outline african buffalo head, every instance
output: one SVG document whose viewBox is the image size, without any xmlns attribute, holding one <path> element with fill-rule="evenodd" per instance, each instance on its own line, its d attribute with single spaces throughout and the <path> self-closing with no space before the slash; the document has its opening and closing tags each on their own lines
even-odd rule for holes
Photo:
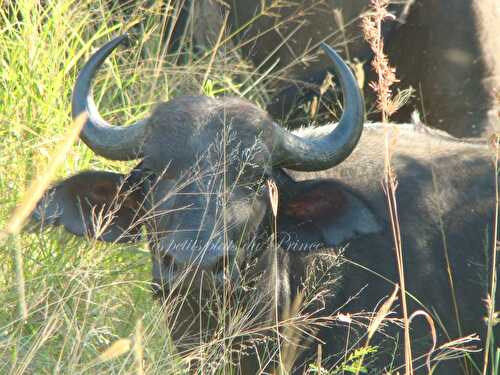
<svg viewBox="0 0 500 375">
<path fill-rule="evenodd" d="M 332 182 L 294 182 L 281 168 L 305 171 L 323 170 L 341 163 L 353 151 L 362 133 L 364 116 L 364 104 L 355 79 L 347 66 L 329 46 L 323 44 L 323 49 L 332 60 L 343 91 L 344 111 L 338 125 L 303 132 L 300 136 L 277 125 L 264 111 L 244 99 L 231 97 L 213 98 L 202 96 L 182 96 L 158 105 L 150 117 L 129 126 L 111 126 L 99 115 L 90 93 L 93 77 L 106 58 L 127 36 L 120 36 L 100 48 L 82 68 L 75 85 L 72 103 L 73 118 L 83 113 L 88 116 L 80 137 L 96 154 L 112 160 L 142 159 L 139 165 L 127 176 L 106 172 L 84 172 L 63 181 L 51 188 L 37 207 L 34 217 L 49 224 L 62 225 L 73 234 L 90 236 L 105 241 L 135 241 L 140 237 L 141 225 L 145 227 L 154 262 L 153 273 L 154 282 L 164 288 L 172 288 L 181 272 L 191 274 L 190 287 L 196 287 L 206 274 L 218 281 L 222 278 L 225 263 L 237 265 L 265 248 L 256 245 L 271 232 L 272 217 L 270 213 L 267 181 L 272 180 L 277 184 L 279 193 L 278 229 L 280 238 L 287 243 L 298 240 L 311 244 L 337 245 L 358 235 L 376 230 L 376 222 L 370 211 L 354 194 Z"/>
</svg>

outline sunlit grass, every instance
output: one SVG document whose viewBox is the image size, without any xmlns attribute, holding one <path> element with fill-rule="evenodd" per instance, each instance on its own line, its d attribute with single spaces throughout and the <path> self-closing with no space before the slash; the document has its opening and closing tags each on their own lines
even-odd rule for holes
<svg viewBox="0 0 500 375">
<path fill-rule="evenodd" d="M 228 94 L 247 97 L 263 107 L 268 99 L 268 86 L 273 66 L 264 74 L 259 73 L 238 56 L 237 46 L 223 54 L 218 50 L 231 36 L 221 30 L 215 50 L 195 51 L 187 34 L 179 51 L 167 54 L 162 45 L 170 15 L 161 12 L 160 1 L 148 9 L 137 10 L 111 9 L 99 0 L 47 0 L 43 7 L 33 0 L 19 0 L 0 7 L 0 228 L 4 229 L 21 201 L 51 181 L 88 169 L 128 171 L 134 162 L 113 162 L 97 157 L 79 140 L 72 147 L 60 148 L 71 129 L 70 104 L 72 87 L 81 64 L 97 47 L 141 21 L 140 33 L 132 34 L 130 47 L 116 50 L 98 74 L 93 95 L 104 117 L 114 124 L 131 123 L 147 115 L 156 102 L 180 95 L 201 93 L 211 96 Z M 288 361 L 300 354 L 294 342 L 314 328 L 345 319 L 354 325 L 354 317 L 330 316 L 320 320 L 307 320 L 302 314 L 302 305 L 315 295 L 302 296 L 297 306 L 293 305 L 288 319 L 263 328 L 253 325 L 255 319 L 236 296 L 229 311 L 220 311 L 220 306 L 213 306 L 213 311 L 219 314 L 215 332 L 193 352 L 178 351 L 174 346 L 166 321 L 172 318 L 171 308 L 177 301 L 173 298 L 163 305 L 151 299 L 151 261 L 146 243 L 127 245 L 98 243 L 75 237 L 58 228 L 40 232 L 35 229 L 19 234 L 16 227 L 0 239 L 0 374 L 94 374 L 180 374 L 192 372 L 237 372 L 237 363 L 223 349 L 238 344 L 241 337 L 252 337 L 267 349 L 261 361 L 265 367 L 278 352 L 284 369 L 293 366 Z M 378 349 L 369 345 L 369 337 L 365 336 L 358 348 L 352 347 L 341 353 L 337 369 L 327 370 L 321 366 L 321 351 L 309 368 L 311 373 L 344 373 L 367 370 Z M 361 316 L 366 328 L 377 329 L 380 321 L 370 325 L 368 316 Z M 381 309 L 375 318 L 384 319 L 386 312 Z M 498 363 L 498 353 L 491 353 L 492 359 Z M 281 341 L 285 343 L 282 348 L 275 343 Z"/>
<path fill-rule="evenodd" d="M 72 236 L 57 228 L 49 231 L 3 237 L 0 248 L 0 374 L 37 373 L 111 373 L 182 373 L 177 360 L 166 329 L 161 306 L 152 300 L 149 282 L 151 276 L 149 252 L 144 244 L 130 246 L 93 243 Z M 79 67 L 94 49 L 112 37 L 128 30 L 135 21 L 134 16 L 127 25 L 123 12 L 111 12 L 99 1 L 76 2 L 67 0 L 45 2 L 44 7 L 31 0 L 19 0 L 0 7 L 0 183 L 0 229 L 4 227 L 32 181 L 53 165 L 53 155 L 71 127 L 70 108 L 71 91 Z M 179 66 L 174 64 L 179 56 L 160 57 L 159 30 L 163 16 L 150 11 L 142 27 L 144 34 L 134 39 L 130 48 L 121 50 L 108 60 L 95 88 L 95 98 L 105 117 L 114 123 L 131 122 L 146 115 L 154 103 L 180 94 L 199 92 L 204 71 L 195 64 L 205 65 L 206 60 Z M 79 141 L 74 146 L 64 151 L 61 164 L 49 178 L 58 179 L 84 169 L 127 170 L 133 164 L 112 162 L 98 158 Z M 234 72 L 243 73 L 227 62 L 216 60 L 212 65 L 210 92 L 214 95 L 229 86 L 223 82 L 232 82 Z M 115 360 L 99 361 L 101 353 L 118 340 L 137 339 L 137 324 L 140 320 L 143 328 L 140 347 L 135 346 Z M 20 288 L 14 253 L 21 255 L 25 312 L 19 310 Z M 138 365 L 137 352 L 149 359 Z"/>
<path fill-rule="evenodd" d="M 19 0 L 0 7 L 0 124 L 0 227 L 3 231 L 0 246 L 0 373 L 139 374 L 185 373 L 194 369 L 210 368 L 214 372 L 233 368 L 231 356 L 221 350 L 242 335 L 259 337 L 266 342 L 264 332 L 272 327 L 254 328 L 252 316 L 236 303 L 231 311 L 224 313 L 213 338 L 193 353 L 175 350 L 166 323 L 171 317 L 168 303 L 162 306 L 151 299 L 151 262 L 147 244 L 121 245 L 101 244 L 72 236 L 60 228 L 39 232 L 28 223 L 31 232 L 18 233 L 27 211 L 15 207 L 22 201 L 29 207 L 37 198 L 37 193 L 53 181 L 86 169 L 127 171 L 134 163 L 114 162 L 97 157 L 81 142 L 67 136 L 72 127 L 70 112 L 71 90 L 80 66 L 95 49 L 113 37 L 130 29 L 139 19 L 136 14 L 116 8 L 112 11 L 99 0 L 78 2 L 69 0 L 49 1 L 41 5 L 29 0 Z M 120 48 L 106 62 L 96 81 L 94 97 L 105 118 L 114 124 L 133 122 L 147 114 L 155 103 L 179 95 L 201 93 L 212 96 L 224 94 L 245 95 L 261 105 L 268 97 L 265 89 L 258 90 L 265 77 L 258 74 L 234 52 L 229 55 L 211 51 L 194 54 L 188 37 L 176 54 L 166 54 L 161 43 L 169 16 L 162 13 L 158 4 L 144 11 L 139 35 L 132 35 L 130 48 Z M 292 316 L 278 329 L 291 332 L 294 325 L 306 324 L 300 318 Z M 263 366 L 267 366 L 276 348 L 271 339 L 267 356 L 262 357 Z M 230 318 L 229 328 L 222 322 Z"/>
</svg>

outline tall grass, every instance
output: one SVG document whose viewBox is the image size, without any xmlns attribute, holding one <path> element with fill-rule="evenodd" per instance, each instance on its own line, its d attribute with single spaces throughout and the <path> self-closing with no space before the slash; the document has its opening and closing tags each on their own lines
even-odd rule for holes
<svg viewBox="0 0 500 375">
<path fill-rule="evenodd" d="M 49 231 L 18 234 L 18 230 L 30 209 L 11 215 L 18 202 L 26 198 L 36 201 L 38 194 L 52 180 L 86 169 L 128 170 L 132 164 L 111 162 L 96 157 L 80 142 L 69 148 L 75 137 L 66 137 L 71 128 L 70 95 L 79 66 L 94 49 L 112 37 L 129 29 L 138 20 L 117 9 L 113 12 L 101 1 L 81 1 L 65 0 L 40 2 L 27 0 L 0 3 L 0 166 L 0 228 L 6 229 L 0 244 L 0 374 L 43 373 L 135 373 L 184 373 L 186 360 L 174 352 L 164 321 L 164 307 L 152 302 L 149 284 L 151 268 L 148 250 L 141 243 L 135 246 L 105 245 L 76 238 L 59 229 Z M 184 55 L 194 56 L 188 46 L 175 55 L 161 56 L 160 37 L 168 35 L 159 31 L 166 21 L 165 14 L 150 8 L 141 27 L 143 34 L 134 40 L 133 48 L 118 52 L 108 60 L 95 88 L 95 99 L 107 119 L 115 123 L 143 118 L 154 103 L 184 93 L 192 93 L 200 90 L 209 58 L 194 60 L 184 65 L 174 65 Z M 230 90 L 235 74 L 244 75 L 247 68 L 225 58 L 213 58 L 209 75 L 215 90 Z M 112 353 L 124 355 L 119 360 L 103 359 L 102 354 L 109 346 Z M 119 346 L 131 340 L 133 346 Z M 254 91 L 255 99 L 259 101 L 259 93 Z M 58 148 L 64 140 L 66 147 Z"/>
<path fill-rule="evenodd" d="M 334 369 L 324 370 L 321 346 L 309 369 L 310 373 L 333 374 L 369 371 L 369 359 L 376 354 L 376 348 L 370 346 L 370 339 L 382 323 L 395 299 L 395 294 L 374 314 L 314 316 L 307 308 L 323 298 L 332 280 L 327 279 L 340 260 L 327 254 L 306 283 L 310 287 L 293 302 L 280 321 L 276 315 L 267 325 L 258 326 L 260 307 L 266 304 L 248 291 L 238 294 L 230 286 L 224 291 L 223 299 L 205 307 L 215 327 L 209 335 L 182 338 L 198 341 L 195 350 L 173 346 L 175 333 L 169 330 L 184 310 L 174 308 L 190 303 L 181 297 L 168 296 L 163 304 L 152 302 L 150 288 L 151 262 L 149 249 L 142 243 L 132 245 L 102 244 L 75 237 L 58 228 L 42 232 L 29 225 L 30 233 L 18 233 L 30 209 L 50 181 L 87 169 L 128 171 L 134 164 L 97 159 L 76 137 L 80 120 L 73 124 L 69 114 L 71 90 L 81 63 L 99 46 L 118 34 L 139 27 L 140 31 L 129 48 L 116 51 L 107 61 L 96 81 L 94 96 L 103 115 L 113 123 L 133 122 L 145 116 L 154 103 L 180 95 L 200 92 L 213 96 L 225 93 L 244 96 L 264 106 L 268 99 L 268 82 L 274 72 L 258 73 L 238 56 L 239 45 L 229 43 L 234 36 L 225 29 L 227 18 L 217 32 L 214 47 L 201 52 L 195 51 L 189 32 L 184 35 L 181 50 L 168 54 L 164 44 L 173 37 L 171 25 L 178 19 L 180 1 L 153 1 L 148 8 L 111 8 L 101 0 L 58 0 L 46 1 L 19 0 L 0 3 L 0 216 L 0 228 L 4 229 L 0 244 L 0 374 L 135 374 L 236 373 L 254 348 L 260 347 L 257 372 L 274 367 L 287 374 L 301 353 L 301 344 L 309 342 L 319 328 L 338 323 L 354 326 L 357 319 L 365 323 L 364 343 L 347 341 Z M 270 9 L 265 9 L 253 19 L 261 17 L 281 1 L 273 1 Z M 162 11 L 161 3 L 167 3 L 168 12 Z M 202 331 L 204 320 L 196 321 Z M 337 13 L 337 22 L 342 23 L 342 17 Z M 19 202 L 27 203 L 16 208 Z"/>
<path fill-rule="evenodd" d="M 391 86 L 398 81 L 395 72 L 395 68 L 391 67 L 384 51 L 384 41 L 382 37 L 382 21 L 394 19 L 387 9 L 389 0 L 371 0 L 371 13 L 363 18 L 363 30 L 365 37 L 374 53 L 372 65 L 377 75 L 377 80 L 369 84 L 377 95 L 377 108 L 381 112 L 383 124 L 387 124 L 392 114 L 397 111 L 400 103 L 393 96 Z M 409 311 L 408 313 L 402 242 L 396 193 L 397 187 L 397 177 L 391 163 L 392 159 L 391 138 L 390 131 L 386 128 L 384 154 L 385 156 L 383 186 L 386 197 L 393 237 L 396 261 L 399 277 L 399 284 L 401 291 L 401 299 L 404 327 L 405 375 L 413 375 L 413 363 L 410 334 Z"/>
<path fill-rule="evenodd" d="M 185 351 L 174 347 L 169 329 L 180 312 L 171 306 L 181 306 L 186 302 L 171 296 L 162 304 L 152 302 L 150 289 L 151 259 L 145 244 L 128 245 L 104 244 L 75 237 L 58 228 L 42 232 L 28 222 L 29 232 L 18 233 L 31 207 L 51 181 L 88 169 L 127 171 L 133 164 L 96 158 L 76 137 L 79 120 L 73 128 L 69 110 L 72 86 L 82 62 L 99 46 L 112 37 L 129 30 L 140 20 L 140 32 L 130 48 L 117 51 L 107 61 L 96 81 L 94 96 L 103 115 L 112 123 L 133 122 L 145 116 L 155 102 L 179 95 L 200 92 L 210 95 L 229 93 L 251 97 L 254 102 L 263 103 L 267 100 L 266 88 L 259 90 L 266 77 L 258 74 L 238 57 L 236 46 L 232 53 L 219 53 L 227 34 L 222 28 L 215 49 L 195 54 L 189 35 L 185 35 L 182 48 L 174 54 L 167 54 L 162 41 L 171 38 L 168 22 L 176 19 L 178 3 L 168 2 L 173 12 L 163 12 L 158 0 L 150 8 L 137 10 L 113 8 L 99 0 L 64 0 L 40 2 L 21 0 L 2 4 L 0 11 L 0 122 L 0 226 L 3 230 L 0 245 L 0 374 L 44 373 L 59 374 L 153 374 L 199 372 L 237 372 L 239 358 L 244 362 L 248 344 L 266 348 L 258 359 L 261 369 L 268 368 L 281 347 L 265 333 L 276 331 L 279 340 L 285 341 L 283 362 L 288 369 L 297 355 L 300 338 L 313 334 L 311 328 L 331 324 L 335 317 L 313 319 L 303 313 L 308 299 L 304 297 L 291 308 L 288 318 L 263 327 L 254 325 L 260 312 L 244 307 L 243 296 L 232 296 L 222 303 L 207 307 L 208 314 L 218 317 L 211 337 L 200 336 L 196 350 Z M 261 303 L 254 299 L 256 309 Z M 308 298 L 318 298 L 313 292 Z"/>
<path fill-rule="evenodd" d="M 495 311 L 496 307 L 497 283 L 497 262 L 498 240 L 498 225 L 499 203 L 499 185 L 498 181 L 499 173 L 499 163 L 500 135 L 495 133 L 490 139 L 494 155 L 493 160 L 495 174 L 494 172 L 495 198 L 495 205 L 491 254 L 491 265 L 489 285 L 489 294 L 487 300 L 485 301 L 487 310 L 486 322 L 487 326 L 486 346 L 484 352 L 484 362 L 482 375 L 486 375 L 490 367 L 495 375 L 497 374 L 500 364 L 500 348 L 495 347 L 495 341 L 493 331 L 494 326 L 498 324 L 498 312 Z M 500 104 L 500 92 L 495 93 L 497 103 Z M 496 114 L 500 119 L 500 110 Z M 489 368 L 489 363 L 491 363 Z"/>
<path fill-rule="evenodd" d="M 392 147 L 395 140 L 386 127 L 384 154 L 384 177 L 382 183 L 386 197 L 392 231 L 401 295 L 404 335 L 405 374 L 410 375 L 414 373 L 414 359 L 412 353 L 410 330 L 410 325 L 413 319 L 418 316 L 424 316 L 429 326 L 429 331 L 433 343 L 429 351 L 426 355 L 426 365 L 429 375 L 434 371 L 431 365 L 431 357 L 437 350 L 437 340 L 435 324 L 431 316 L 427 312 L 420 310 L 410 313 L 407 306 L 407 295 L 405 277 L 403 244 L 400 229 L 397 195 L 397 171 L 392 168 Z M 381 113 L 382 123 L 387 125 L 391 116 L 404 104 L 405 96 L 400 93 L 394 96 L 391 86 L 399 81 L 396 76 L 396 68 L 391 67 L 387 56 L 384 51 L 384 41 L 382 37 L 381 27 L 384 21 L 394 21 L 394 16 L 387 11 L 389 0 L 370 0 L 370 11 L 363 19 L 363 33 L 374 54 L 372 65 L 378 80 L 368 83 L 376 94 L 376 107 Z M 498 135 L 493 135 L 492 142 L 494 150 L 495 188 L 496 195 L 493 232 L 492 260 L 489 297 L 486 302 L 487 308 L 487 336 L 485 342 L 484 354 L 483 375 L 487 374 L 489 368 L 493 374 L 497 372 L 497 365 L 494 354 L 491 359 L 492 365 L 488 366 L 489 357 L 490 353 L 498 352 L 498 348 L 494 348 L 493 327 L 496 323 L 495 318 L 495 301 L 497 277 L 496 260 L 498 229 Z M 451 297 L 456 322 L 459 334 L 462 335 L 459 310 L 456 298 L 451 265 L 446 244 L 446 237 L 443 232 L 443 249 L 446 262 Z M 472 372 L 471 366 L 478 368 L 466 355 L 462 369 L 466 375 Z M 469 338 L 462 338 L 466 343 Z M 461 339 L 455 340 L 457 344 Z"/>
</svg>

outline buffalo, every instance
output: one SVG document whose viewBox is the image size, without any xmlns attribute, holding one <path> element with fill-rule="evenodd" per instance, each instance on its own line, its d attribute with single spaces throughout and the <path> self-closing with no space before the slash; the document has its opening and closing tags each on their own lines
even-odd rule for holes
<svg viewBox="0 0 500 375">
<path fill-rule="evenodd" d="M 500 16 L 498 4 L 495 0 L 451 0 L 447 1 L 407 0 L 392 3 L 389 9 L 394 15 L 395 21 L 387 22 L 384 30 L 385 48 L 390 60 L 397 67 L 400 89 L 414 87 L 416 100 L 411 100 L 396 116 L 396 121 L 408 122 L 415 107 L 422 112 L 428 125 L 459 137 L 481 137 L 498 129 L 498 119 L 491 115 L 495 104 L 492 93 L 500 84 L 500 26 L 496 21 Z M 273 86 L 276 93 L 267 109 L 274 118 L 285 121 L 288 126 L 304 125 L 310 115 L 298 106 L 320 96 L 319 91 L 330 62 L 324 57 L 315 53 L 317 44 L 322 41 L 337 45 L 348 59 L 369 62 L 371 58 L 370 48 L 362 37 L 360 16 L 368 10 L 369 0 L 312 0 L 282 3 L 272 1 L 250 2 L 243 0 L 227 1 L 228 6 L 218 10 L 216 3 L 206 0 L 195 5 L 203 15 L 198 15 L 195 28 L 201 44 L 212 44 L 222 26 L 223 17 L 216 15 L 228 13 L 229 35 L 234 35 L 244 54 L 263 72 L 274 66 L 277 78 Z M 370 64 L 365 64 L 365 75 L 370 76 Z"/>
<path fill-rule="evenodd" d="M 233 97 L 182 96 L 157 105 L 149 117 L 128 127 L 112 126 L 100 116 L 90 93 L 93 76 L 111 52 L 128 38 L 120 35 L 100 48 L 84 65 L 75 84 L 72 103 L 72 116 L 87 115 L 80 137 L 96 154 L 112 160 L 142 160 L 129 174 L 87 170 L 60 182 L 48 190 L 32 215 L 45 225 L 61 225 L 73 234 L 110 242 L 135 242 L 146 234 L 153 262 L 153 289 L 163 301 L 176 292 L 193 297 L 179 308 L 178 318 L 171 331 L 179 347 L 190 348 L 192 341 L 200 343 L 200 315 L 209 321 L 214 311 L 205 309 L 204 301 L 225 288 L 228 280 L 236 285 L 246 275 L 256 282 L 252 290 L 239 290 L 251 305 L 259 304 L 264 311 L 259 318 L 268 322 L 273 311 L 283 318 L 305 288 L 306 280 L 319 274 L 318 261 L 326 254 L 337 255 L 325 272 L 334 282 L 319 281 L 329 291 L 317 300 L 311 317 L 331 317 L 336 311 L 348 316 L 374 311 L 399 281 L 393 253 L 393 237 L 381 182 L 384 171 L 384 131 L 398 133 L 393 149 L 392 165 L 398 176 L 397 199 L 410 312 L 423 309 L 435 318 L 438 344 L 466 335 L 479 333 L 485 346 L 484 301 L 488 295 L 489 251 L 495 241 L 491 235 L 495 209 L 495 173 L 491 161 L 491 150 L 485 143 L 461 141 L 422 125 L 395 126 L 364 125 L 364 102 L 353 74 L 332 48 L 323 44 L 326 55 L 331 59 L 342 89 L 344 110 L 339 123 L 290 131 L 278 126 L 266 112 L 246 100 Z M 303 344 L 303 350 L 292 366 L 295 371 L 302 371 L 306 363 L 316 362 L 318 343 L 322 345 L 323 366 L 329 367 L 355 336 L 349 329 L 324 322 Z M 375 340 L 381 343 L 378 361 L 370 366 L 370 373 L 381 372 L 396 352 L 403 346 L 394 340 L 401 331 L 393 326 Z M 416 321 L 411 333 L 418 367 L 424 363 L 432 343 L 428 327 Z M 439 374 L 459 374 L 466 365 L 455 357 L 443 362 L 435 351 L 429 360 Z M 250 355 L 242 372 L 250 373 L 258 361 Z M 498 347 L 500 331 L 493 337 Z"/>
<path fill-rule="evenodd" d="M 361 33 L 361 16 L 368 11 L 369 0 L 309 0 L 297 2 L 232 0 L 224 2 L 208 0 L 198 1 L 182 0 L 173 3 L 166 30 L 169 50 L 180 49 L 187 33 L 193 36 L 195 46 L 210 48 L 218 38 L 220 30 L 226 27 L 225 49 L 232 50 L 240 49 L 245 57 L 251 60 L 260 72 L 271 72 L 268 87 L 273 95 L 266 109 L 271 116 L 292 128 L 303 125 L 316 116 L 318 98 L 324 103 L 318 107 L 328 114 L 334 105 L 331 99 L 321 93 L 329 67 L 329 60 L 315 52 L 320 41 L 337 44 L 347 59 L 364 63 L 364 76 L 371 78 L 370 62 L 372 54 Z M 493 92 L 500 84 L 500 59 L 495 51 L 500 49 L 499 9 L 495 0 L 454 0 L 438 2 L 427 0 L 403 0 L 390 3 L 389 9 L 396 20 L 384 23 L 383 32 L 387 54 L 398 70 L 399 89 L 413 88 L 415 99 L 408 102 L 396 115 L 395 121 L 407 122 L 415 108 L 422 112 L 428 125 L 458 137 L 482 137 L 498 129 Z M 126 10 L 137 8 L 138 1 L 118 1 Z M 225 27 L 223 15 L 228 15 Z M 377 119 L 375 112 L 369 117 Z"/>
</svg>

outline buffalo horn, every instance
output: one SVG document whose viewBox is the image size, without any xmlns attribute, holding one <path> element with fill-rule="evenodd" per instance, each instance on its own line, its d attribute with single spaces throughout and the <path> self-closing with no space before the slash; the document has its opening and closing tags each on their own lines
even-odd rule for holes
<svg viewBox="0 0 500 375">
<path fill-rule="evenodd" d="M 78 76 L 74 87 L 72 99 L 72 116 L 75 120 L 80 114 L 87 114 L 87 119 L 80 136 L 87 146 L 97 154 L 108 159 L 117 160 L 129 160 L 141 158 L 142 154 L 141 148 L 146 136 L 146 125 L 145 121 L 141 121 L 129 126 L 112 126 L 101 117 L 95 105 L 91 92 L 91 84 L 96 72 L 104 61 L 115 48 L 127 39 L 127 34 L 115 38 L 100 48 L 85 64 Z"/>
<path fill-rule="evenodd" d="M 340 163 L 348 157 L 354 149 L 362 133 L 364 120 L 364 101 L 354 75 L 336 52 L 329 46 L 323 43 L 321 46 L 333 61 L 334 70 L 339 78 L 343 95 L 343 102 L 344 110 L 338 125 L 331 131 L 320 137 L 300 137 L 281 127 L 276 127 L 276 135 L 272 160 L 274 165 L 302 171 L 314 171 L 327 169 Z"/>
</svg>

